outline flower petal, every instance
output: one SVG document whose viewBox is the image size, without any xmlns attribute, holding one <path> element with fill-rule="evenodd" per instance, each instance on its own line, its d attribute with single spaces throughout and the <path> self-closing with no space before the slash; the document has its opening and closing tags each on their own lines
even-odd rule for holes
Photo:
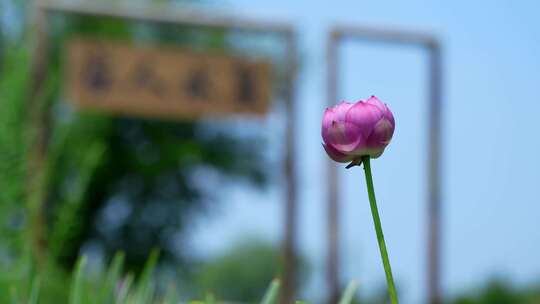
<svg viewBox="0 0 540 304">
<path fill-rule="evenodd" d="M 371 96 L 370 98 L 366 100 L 366 103 L 371 104 L 375 106 L 381 110 L 386 118 L 389 120 L 393 127 L 395 127 L 395 121 L 392 113 L 387 105 L 380 100 L 375 96 Z"/>
<path fill-rule="evenodd" d="M 350 156 L 342 153 L 335 149 L 331 146 L 329 145 L 323 144 L 323 147 L 330 158 L 335 161 L 338 162 L 344 163 L 349 162 L 353 160 L 353 156 Z"/>
<path fill-rule="evenodd" d="M 380 109 L 381 111 L 385 111 L 386 107 L 387 108 L 385 104 L 376 97 L 376 96 L 373 95 L 365 101 L 365 103 L 373 105 Z"/>
<path fill-rule="evenodd" d="M 391 124 L 393 129 L 395 129 L 395 122 L 394 117 L 392 113 L 388 107 L 389 106 L 385 105 L 386 106 L 386 110 L 384 112 L 385 118 L 388 119 Z"/>
<path fill-rule="evenodd" d="M 337 150 L 343 153 L 348 153 L 346 152 L 351 151 L 356 147 L 361 144 L 365 145 L 365 138 L 362 133 L 358 127 L 352 124 L 344 122 L 336 122 L 334 121 L 329 128 L 323 128 L 322 133 L 323 140 L 325 144 L 330 145 Z"/>
<path fill-rule="evenodd" d="M 324 113 L 323 115 L 322 126 L 322 134 L 324 138 L 325 129 L 331 128 L 332 122 L 337 121 L 337 116 L 334 110 L 334 107 L 331 108 L 327 108 Z"/>
<path fill-rule="evenodd" d="M 360 146 L 356 149 L 346 154 L 350 155 L 356 159 L 360 157 L 369 155 L 370 157 L 375 158 L 379 157 L 381 155 L 385 148 L 384 147 L 380 148 L 370 148 L 364 145 L 365 146 Z"/>
<path fill-rule="evenodd" d="M 384 148 L 380 148 L 382 149 L 377 149 L 371 150 L 370 155 L 370 157 L 375 159 L 376 158 L 380 157 L 384 151 L 386 149 Z"/>
<path fill-rule="evenodd" d="M 355 104 L 343 101 L 341 103 L 334 106 L 326 109 L 323 115 L 323 128 L 328 128 L 332 122 L 343 122 L 345 119 L 346 112 Z"/>
<path fill-rule="evenodd" d="M 386 147 L 389 143 L 393 135 L 394 130 L 393 126 L 389 120 L 385 118 L 383 118 L 376 124 L 367 140 L 367 146 L 370 148 L 382 148 Z"/>
<path fill-rule="evenodd" d="M 360 131 L 364 136 L 365 139 L 370 135 L 376 123 L 384 117 L 383 111 L 380 110 L 377 106 L 363 102 L 358 102 L 348 110 L 345 118 L 345 122 L 352 124 L 358 127 Z"/>
<path fill-rule="evenodd" d="M 345 121 L 345 116 L 348 111 L 354 104 L 355 103 L 351 103 L 344 101 L 333 107 L 333 110 L 335 114 L 335 117 L 336 121 L 341 122 Z"/>
</svg>

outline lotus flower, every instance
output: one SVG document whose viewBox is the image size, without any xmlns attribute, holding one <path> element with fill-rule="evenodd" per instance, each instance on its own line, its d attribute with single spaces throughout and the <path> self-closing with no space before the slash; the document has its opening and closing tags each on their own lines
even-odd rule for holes
<svg viewBox="0 0 540 304">
<path fill-rule="evenodd" d="M 387 105 L 382 102 L 375 96 L 371 96 L 368 100 L 361 100 L 355 103 L 343 102 L 331 108 L 327 108 L 324 114 L 322 125 L 322 130 L 323 146 L 330 158 L 334 161 L 344 163 L 351 162 L 350 166 L 360 164 L 362 156 L 369 156 L 372 158 L 377 158 L 382 154 L 392 137 L 395 127 L 395 123 L 393 115 Z"/>
</svg>

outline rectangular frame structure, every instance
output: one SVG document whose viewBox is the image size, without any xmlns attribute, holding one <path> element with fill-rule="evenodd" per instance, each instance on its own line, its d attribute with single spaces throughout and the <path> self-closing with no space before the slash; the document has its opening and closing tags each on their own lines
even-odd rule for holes
<svg viewBox="0 0 540 304">
<path fill-rule="evenodd" d="M 154 5 L 147 7 L 133 7 L 122 5 L 108 5 L 104 3 L 36 0 L 35 6 L 33 27 L 35 35 L 35 43 L 32 56 L 31 84 L 29 94 L 28 105 L 32 112 L 30 124 L 37 130 L 36 139 L 33 143 L 30 156 L 31 168 L 39 170 L 33 172 L 41 172 L 47 155 L 47 145 L 50 134 L 50 122 L 47 114 L 42 105 L 42 98 L 45 88 L 44 84 L 48 66 L 48 16 L 53 13 L 118 18 L 140 22 L 161 24 L 184 25 L 244 32 L 258 34 L 271 34 L 280 37 L 285 42 L 286 69 L 286 83 L 284 95 L 286 114 L 286 138 L 284 168 L 284 172 L 286 183 L 284 214 L 284 233 L 282 246 L 284 263 L 284 268 L 282 279 L 281 303 L 292 303 L 295 293 L 296 262 L 295 264 L 297 217 L 297 175 L 294 161 L 296 128 L 295 122 L 296 110 L 295 103 L 296 95 L 295 88 L 297 69 L 297 36 L 293 28 L 290 24 L 273 21 L 264 21 L 235 16 L 210 14 L 191 9 L 176 10 L 164 5 Z M 41 176 L 35 174 L 30 181 L 30 191 L 36 191 L 42 194 L 43 188 Z M 43 235 L 35 235 L 34 240 L 34 246 L 42 246 L 44 239 Z M 39 215 L 32 222 L 40 222 Z M 40 200 L 39 195 L 35 200 L 39 206 Z"/>
<path fill-rule="evenodd" d="M 331 107 L 338 99 L 338 85 L 340 73 L 338 69 L 340 58 L 338 48 L 344 41 L 350 40 L 367 42 L 420 47 L 428 50 L 429 64 L 428 94 L 429 98 L 428 111 L 428 154 L 427 167 L 428 171 L 427 214 L 428 218 L 427 231 L 427 298 L 429 304 L 442 304 L 440 281 L 441 273 L 440 261 L 441 257 L 441 149 L 442 69 L 441 45 L 433 35 L 414 31 L 391 30 L 371 27 L 353 26 L 335 26 L 331 30 L 327 39 L 327 98 Z M 340 285 L 339 278 L 339 199 L 337 166 L 333 162 L 328 161 L 328 202 L 327 209 L 328 219 L 327 280 L 329 289 L 328 303 L 337 303 Z"/>
</svg>

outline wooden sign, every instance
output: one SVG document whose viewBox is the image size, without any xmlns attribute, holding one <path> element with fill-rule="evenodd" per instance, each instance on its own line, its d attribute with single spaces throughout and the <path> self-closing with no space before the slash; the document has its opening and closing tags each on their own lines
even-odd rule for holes
<svg viewBox="0 0 540 304">
<path fill-rule="evenodd" d="M 203 53 L 178 48 L 138 46 L 125 43 L 95 40 L 79 40 L 69 42 L 67 52 L 68 56 L 65 68 L 68 100 L 83 109 L 103 111 L 120 114 L 153 117 L 194 119 L 203 116 L 215 116 L 231 114 L 263 114 L 269 111 L 271 84 L 270 65 L 265 62 L 249 60 L 218 53 Z"/>
</svg>

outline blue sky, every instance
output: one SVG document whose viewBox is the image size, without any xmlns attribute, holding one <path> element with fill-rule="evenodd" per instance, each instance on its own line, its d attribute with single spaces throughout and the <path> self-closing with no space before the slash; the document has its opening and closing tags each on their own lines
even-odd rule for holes
<svg viewBox="0 0 540 304">
<path fill-rule="evenodd" d="M 540 280 L 540 199 L 538 194 L 540 175 L 540 139 L 538 133 L 540 66 L 540 21 L 537 17 L 540 3 L 535 1 L 342 1 L 231 0 L 216 7 L 226 12 L 271 19 L 287 20 L 296 26 L 300 35 L 302 66 L 298 90 L 300 136 L 298 162 L 300 173 L 300 246 L 315 267 L 314 278 L 309 289 L 317 296 L 324 296 L 323 283 L 325 208 L 324 162 L 326 158 L 320 144 L 320 119 L 326 104 L 324 86 L 324 41 L 328 28 L 335 23 L 341 23 L 424 30 L 439 35 L 444 47 L 444 175 L 443 179 L 444 223 L 443 285 L 446 293 L 451 294 L 477 286 L 493 275 L 499 275 L 524 284 Z M 354 101 L 375 94 L 389 104 L 396 117 L 397 129 L 392 143 L 381 158 L 373 162 L 375 183 L 386 239 L 398 284 L 403 288 L 403 303 L 419 303 L 424 295 L 425 186 L 426 104 L 426 57 L 423 51 L 413 48 L 398 48 L 350 43 L 341 48 L 343 73 L 340 98 Z M 194 233 L 199 250 L 212 254 L 224 248 L 240 234 L 258 234 L 277 242 L 280 238 L 282 214 L 279 186 L 263 192 L 247 191 L 242 185 L 227 188 L 225 195 L 233 202 L 217 216 L 201 223 Z M 357 279 L 364 290 L 371 290 L 385 282 L 370 216 L 362 170 L 341 170 L 342 182 L 343 280 Z M 276 119 L 269 119 L 268 124 L 276 123 Z"/>
</svg>

